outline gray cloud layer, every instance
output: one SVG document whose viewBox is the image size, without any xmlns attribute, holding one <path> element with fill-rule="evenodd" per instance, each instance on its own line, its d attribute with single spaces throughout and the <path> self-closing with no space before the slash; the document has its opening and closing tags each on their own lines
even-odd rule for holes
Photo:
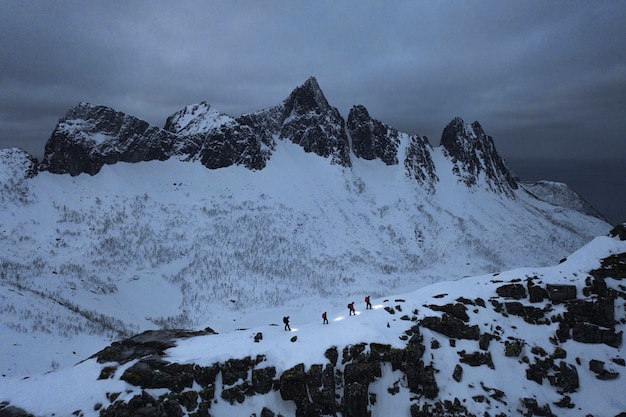
<svg viewBox="0 0 626 417">
<path fill-rule="evenodd" d="M 162 126 L 167 116 L 186 105 L 206 100 L 219 110 L 235 116 L 280 103 L 297 86 L 314 74 L 330 102 L 345 116 L 353 104 L 364 104 L 374 117 L 405 132 L 424 134 L 437 146 L 442 129 L 454 116 L 481 123 L 505 158 L 591 157 L 595 158 L 626 157 L 626 137 L 622 126 L 626 117 L 626 3 L 620 1 L 568 2 L 544 1 L 506 2 L 497 1 L 437 2 L 328 1 L 314 2 L 268 1 L 207 2 L 203 1 L 24 1 L 4 0 L 0 5 L 0 147 L 19 146 L 39 157 L 56 123 L 70 107 L 82 101 L 104 104 Z"/>
</svg>

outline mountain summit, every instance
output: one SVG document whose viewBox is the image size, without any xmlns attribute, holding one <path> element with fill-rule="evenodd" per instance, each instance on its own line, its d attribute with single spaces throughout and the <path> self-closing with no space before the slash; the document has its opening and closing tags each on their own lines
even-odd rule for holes
<svg viewBox="0 0 626 417">
<path fill-rule="evenodd" d="M 479 178 L 483 175 L 490 189 L 507 193 L 518 188 L 517 183 L 496 150 L 492 137 L 485 134 L 481 125 L 476 121 L 471 124 L 465 123 L 460 117 L 456 117 L 444 128 L 441 139 L 441 145 L 454 164 L 453 172 L 467 185 L 471 186 L 477 183 Z"/>
</svg>

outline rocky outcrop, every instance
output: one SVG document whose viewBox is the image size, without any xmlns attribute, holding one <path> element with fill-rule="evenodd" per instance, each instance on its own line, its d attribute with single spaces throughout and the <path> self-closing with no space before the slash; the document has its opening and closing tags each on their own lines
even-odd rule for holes
<svg viewBox="0 0 626 417">
<path fill-rule="evenodd" d="M 408 177 L 416 180 L 424 188 L 432 194 L 435 190 L 434 186 L 438 179 L 433 161 L 431 155 L 432 147 L 425 136 L 411 136 L 407 149 L 404 164 L 405 172 Z"/>
<path fill-rule="evenodd" d="M 315 78 L 311 77 L 301 86 L 296 88 L 283 103 L 284 117 L 279 136 L 302 146 L 306 152 L 312 152 L 318 155 L 331 158 L 332 163 L 347 167 L 351 166 L 349 153 L 350 149 L 344 121 L 337 109 L 329 105 Z"/>
<path fill-rule="evenodd" d="M 371 118 L 366 108 L 361 105 L 356 105 L 350 111 L 347 120 L 346 126 L 352 140 L 352 149 L 355 156 L 367 160 L 380 159 L 387 165 L 398 165 L 398 148 L 400 144 L 399 133 L 398 131 L 379 121 Z"/>
<path fill-rule="evenodd" d="M 476 185 L 482 178 L 492 191 L 501 192 L 508 195 L 512 195 L 512 191 L 518 188 L 517 182 L 497 152 L 491 136 L 486 135 L 481 125 L 477 121 L 470 124 L 465 123 L 461 118 L 457 117 L 444 128 L 440 143 L 446 154 L 452 161 L 454 174 L 469 187 Z"/>
<path fill-rule="evenodd" d="M 135 162 L 155 160 L 165 160 L 176 154 L 190 154 L 198 149 L 199 144 L 190 138 L 181 137 L 151 125 L 147 122 L 105 106 L 81 103 L 69 110 L 65 117 L 60 120 L 46 144 L 44 156 L 40 169 L 54 173 L 76 175 L 83 173 L 93 175 L 100 171 L 103 165 L 121 162 Z"/>
</svg>

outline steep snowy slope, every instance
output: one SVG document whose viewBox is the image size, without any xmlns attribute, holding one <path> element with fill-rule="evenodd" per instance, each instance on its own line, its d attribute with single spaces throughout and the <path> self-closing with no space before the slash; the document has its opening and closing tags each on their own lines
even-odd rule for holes
<svg viewBox="0 0 626 417">
<path fill-rule="evenodd" d="M 259 317 L 289 311 L 296 321 L 319 315 L 319 309 L 343 306 L 347 298 L 361 299 L 364 291 L 375 297 L 420 287 L 438 281 L 528 265 L 549 265 L 611 228 L 598 219 L 542 202 L 521 190 L 515 190 L 515 198 L 489 191 L 479 180 L 472 189 L 456 179 L 451 162 L 438 147 L 432 151 L 438 175 L 435 192 L 420 187 L 400 169 L 377 160 L 356 159 L 350 170 L 307 152 L 292 142 L 279 140 L 266 168 L 256 172 L 240 166 L 208 171 L 202 164 L 175 160 L 108 165 L 97 175 L 68 176 L 41 172 L 34 178 L 22 178 L 20 198 L 3 201 L 0 295 L 2 299 L 0 363 L 2 375 L 24 375 L 74 363 L 76 356 L 89 353 L 97 341 L 103 343 L 144 330 L 164 327 L 202 328 L 209 325 L 220 332 L 237 328 Z M 402 150 L 412 138 L 400 134 Z M 93 341 L 82 347 L 82 337 Z M 13 179 L 3 175 L 5 184 Z"/>
</svg>

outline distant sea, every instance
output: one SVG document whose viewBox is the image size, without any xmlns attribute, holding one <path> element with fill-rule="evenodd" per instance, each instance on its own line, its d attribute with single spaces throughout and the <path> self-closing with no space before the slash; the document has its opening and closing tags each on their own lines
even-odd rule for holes
<svg viewBox="0 0 626 417">
<path fill-rule="evenodd" d="M 599 212 L 605 216 L 610 224 L 614 225 L 626 221 L 626 159 L 600 160 L 526 160 L 506 159 L 507 166 L 524 182 L 534 182 L 540 180 L 546 180 L 565 183 L 580 195 Z"/>
</svg>

